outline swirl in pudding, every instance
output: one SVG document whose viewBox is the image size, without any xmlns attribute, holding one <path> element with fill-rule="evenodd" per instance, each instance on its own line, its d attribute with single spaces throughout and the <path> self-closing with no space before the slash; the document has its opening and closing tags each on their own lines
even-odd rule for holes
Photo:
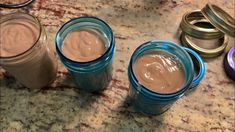
<svg viewBox="0 0 235 132">
<path fill-rule="evenodd" d="M 72 60 L 80 62 L 86 62 L 94 60 L 98 58 L 104 54 L 106 48 L 105 46 L 105 42 L 102 38 L 97 31 L 89 29 L 80 29 L 82 30 L 77 30 L 72 32 L 67 35 L 63 43 L 62 47 L 62 51 L 64 55 Z"/>
<path fill-rule="evenodd" d="M 30 21 L 25 19 L 19 19 L 21 20 L 16 19 L 18 20 L 11 20 L 0 24 L 0 32 L 1 36 L 0 39 L 0 56 L 3 57 L 8 57 L 17 55 L 24 52 L 33 46 L 37 40 L 37 39 L 39 36 L 39 29 L 35 24 Z"/>
<path fill-rule="evenodd" d="M 184 69 L 180 61 L 173 55 L 163 51 L 152 51 L 147 53 L 146 53 L 139 57 L 136 61 L 133 67 L 135 75 L 140 84 L 152 91 L 160 93 L 173 93 L 181 89 L 185 82 L 185 76 Z"/>
</svg>

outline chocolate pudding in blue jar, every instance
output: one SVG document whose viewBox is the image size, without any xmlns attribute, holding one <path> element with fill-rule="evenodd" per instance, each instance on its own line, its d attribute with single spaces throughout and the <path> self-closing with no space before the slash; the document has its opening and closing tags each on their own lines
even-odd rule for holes
<svg viewBox="0 0 235 132">
<path fill-rule="evenodd" d="M 115 52 L 115 42 L 112 30 L 109 25 L 102 20 L 98 18 L 89 16 L 85 16 L 83 17 L 79 17 L 71 20 L 66 23 L 61 27 L 57 33 L 56 38 L 56 50 L 58 54 L 61 61 L 68 70 L 74 79 L 79 89 L 89 92 L 98 92 L 104 90 L 108 85 L 112 78 L 112 62 Z"/>
<path fill-rule="evenodd" d="M 131 104 L 137 111 L 143 113 L 147 115 L 158 115 L 163 113 L 169 109 L 171 105 L 175 102 L 181 97 L 190 89 L 198 84 L 200 79 L 196 78 L 194 80 L 194 64 L 190 56 L 184 48 L 174 43 L 166 41 L 158 40 L 154 40 L 145 43 L 139 46 L 133 53 L 129 63 L 128 70 L 128 76 L 130 84 L 130 88 L 128 97 Z M 197 59 L 199 57 L 200 63 L 202 62 L 200 57 L 196 55 Z M 204 73 L 204 66 L 202 70 Z M 203 66 L 205 64 L 200 64 Z"/>
</svg>

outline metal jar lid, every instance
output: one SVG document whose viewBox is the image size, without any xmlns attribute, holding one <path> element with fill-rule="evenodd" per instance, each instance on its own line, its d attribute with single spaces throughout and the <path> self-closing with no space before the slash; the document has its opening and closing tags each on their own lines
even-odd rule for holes
<svg viewBox="0 0 235 132">
<path fill-rule="evenodd" d="M 228 44 L 228 39 L 229 39 L 227 35 L 225 35 L 221 38 L 223 41 L 221 45 L 221 46 L 218 47 L 213 49 L 208 49 L 200 47 L 192 41 L 190 40 L 189 36 L 186 35 L 188 34 L 182 33 L 181 36 L 181 38 L 180 38 L 183 45 L 190 48 L 194 50 L 202 56 L 200 57 L 207 58 L 211 58 L 216 57 L 222 54 L 226 48 Z"/>
<path fill-rule="evenodd" d="M 206 4 L 206 5 L 201 11 L 202 13 L 211 23 L 212 24 L 222 32 L 229 35 L 230 36 L 234 38 L 235 38 L 235 19 L 222 9 L 219 7 L 215 5 L 211 4 Z"/>
<path fill-rule="evenodd" d="M 183 32 L 184 32 L 188 35 L 199 39 L 211 39 L 222 38 L 224 35 L 224 33 L 219 30 L 215 27 L 211 28 L 207 27 L 209 28 L 202 27 L 195 25 L 195 24 L 199 22 L 208 23 L 210 25 L 211 25 L 210 21 L 205 18 L 203 14 L 202 14 L 200 10 L 193 10 L 195 11 L 187 12 L 183 15 L 182 20 L 180 24 L 180 26 Z"/>
</svg>

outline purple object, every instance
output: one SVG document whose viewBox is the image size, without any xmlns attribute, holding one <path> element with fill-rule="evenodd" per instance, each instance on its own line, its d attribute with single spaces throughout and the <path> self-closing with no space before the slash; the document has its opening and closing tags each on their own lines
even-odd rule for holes
<svg viewBox="0 0 235 132">
<path fill-rule="evenodd" d="M 228 52 L 225 57 L 224 60 L 224 65 L 225 71 L 229 78 L 230 77 L 234 82 L 235 80 L 235 63 L 233 59 L 233 56 L 235 56 L 234 53 L 235 55 L 235 46 L 233 46 Z"/>
</svg>

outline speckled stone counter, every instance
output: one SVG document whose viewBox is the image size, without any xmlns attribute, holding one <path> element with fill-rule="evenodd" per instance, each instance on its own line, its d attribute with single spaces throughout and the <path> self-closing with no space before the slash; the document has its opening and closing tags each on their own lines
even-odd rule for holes
<svg viewBox="0 0 235 132">
<path fill-rule="evenodd" d="M 209 1 L 207 0 L 117 0 L 37 0 L 28 7 L 18 10 L 0 9 L 0 16 L 7 13 L 17 11 L 27 12 L 38 17 L 46 30 L 48 38 L 48 45 L 54 48 L 54 40 L 55 34 L 63 23 L 75 17 L 87 15 L 96 16 L 106 21 L 112 28 L 115 35 L 117 48 L 114 63 L 113 77 L 111 82 L 106 91 L 99 94 L 91 94 L 83 92 L 77 89 L 69 74 L 60 62 L 56 81 L 50 86 L 43 88 L 38 91 L 33 91 L 26 88 L 21 85 L 1 68 L 0 75 L 0 131 L 6 132 L 45 131 L 59 132 L 62 131 L 69 132 L 82 131 L 105 131 L 109 132 L 122 131 L 126 132 L 159 131 L 165 132 L 170 131 L 225 131 L 235 131 L 235 83 L 230 80 L 225 74 L 222 63 L 224 54 L 214 59 L 207 60 L 206 65 L 206 75 L 204 79 L 198 87 L 180 99 L 165 113 L 159 116 L 148 117 L 137 113 L 126 103 L 129 86 L 127 75 L 127 68 L 130 57 L 137 46 L 149 40 L 156 39 L 168 40 L 179 43 L 179 24 L 184 13 L 191 10 L 200 9 Z M 234 17 L 234 0 L 211 0 L 211 2 L 220 6 L 230 13 Z M 234 39 L 231 39 L 226 51 L 235 44 Z M 8 0 L 1 0 L 3 2 Z"/>
</svg>

